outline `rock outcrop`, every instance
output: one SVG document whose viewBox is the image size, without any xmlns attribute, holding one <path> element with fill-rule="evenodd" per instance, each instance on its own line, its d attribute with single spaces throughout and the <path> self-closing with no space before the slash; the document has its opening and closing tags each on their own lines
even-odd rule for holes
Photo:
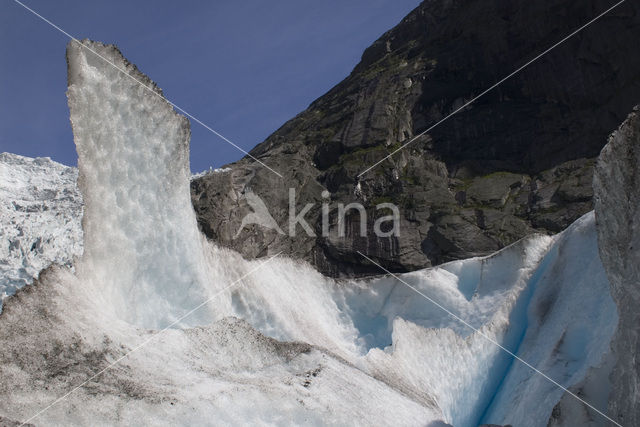
<svg viewBox="0 0 640 427">
<path fill-rule="evenodd" d="M 633 112 L 611 137 L 601 153 L 596 166 L 594 179 L 595 205 L 600 255 L 611 285 L 612 295 L 618 307 L 620 323 L 612 344 L 615 360 L 611 380 L 614 386 L 609 397 L 609 412 L 620 424 L 625 426 L 640 425 L 640 331 L 640 249 L 640 110 L 637 106 Z"/>
<path fill-rule="evenodd" d="M 557 233 L 592 208 L 593 163 L 608 135 L 618 125 L 640 97 L 640 58 L 634 54 L 640 31 L 640 6 L 634 2 L 624 3 L 604 17 L 369 172 L 359 177 L 360 173 L 565 36 L 612 5 L 602 0 L 533 2 L 525 1 L 454 1 L 427 0 L 367 49 L 352 74 L 252 150 L 250 154 L 284 175 L 282 179 L 248 157 L 228 166 L 227 171 L 209 174 L 192 181 L 192 198 L 200 227 L 208 237 L 253 259 L 277 252 L 307 260 L 326 275 L 363 275 L 380 272 L 357 253 L 362 251 L 392 271 L 406 271 L 495 251 L 534 231 Z M 400 235 L 379 238 L 372 232 L 375 219 L 390 213 L 375 208 L 379 203 L 394 203 L 400 209 Z M 242 219 L 254 210 L 247 201 L 248 194 L 260 196 L 281 230 L 254 225 L 243 226 Z M 290 187 L 296 190 L 296 215 L 309 203 L 313 205 L 304 215 L 315 235 L 308 235 L 299 225 L 294 238 L 288 232 Z M 367 213 L 366 234 L 361 237 L 359 212 L 351 209 L 346 216 L 345 237 L 338 235 L 337 204 L 362 203 Z M 330 206 L 328 233 L 322 233 L 322 202 Z M 321 197 L 324 190 L 330 191 L 330 198 Z"/>
</svg>

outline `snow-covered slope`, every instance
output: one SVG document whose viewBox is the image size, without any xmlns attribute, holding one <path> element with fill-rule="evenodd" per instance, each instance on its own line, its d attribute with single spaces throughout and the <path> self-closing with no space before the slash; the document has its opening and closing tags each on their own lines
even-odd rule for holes
<svg viewBox="0 0 640 427">
<path fill-rule="evenodd" d="M 83 223 L 87 248 L 75 272 L 69 267 L 54 267 L 8 300 L 0 317 L 0 417 L 39 424 L 113 424 L 182 425 L 241 424 L 436 425 L 475 426 L 483 420 L 544 427 L 562 393 L 501 350 L 492 340 L 544 370 L 565 388 L 578 383 L 603 362 L 616 322 L 614 307 L 596 250 L 594 215 L 587 215 L 558 237 L 531 236 L 489 257 L 470 259 L 395 277 L 339 282 L 324 277 L 305 264 L 285 259 L 245 261 L 237 254 L 206 242 L 198 232 L 188 198 L 186 125 L 152 86 L 152 91 L 134 85 L 131 76 L 153 84 L 125 60 L 114 47 L 86 41 L 82 44 L 122 66 L 123 72 L 115 70 L 84 48 L 71 44 L 69 101 L 80 162 L 81 187 L 87 204 Z M 440 308 L 410 288 L 407 284 L 438 303 Z M 464 325 L 445 311 L 464 320 Z"/>
<path fill-rule="evenodd" d="M 4 297 L 13 294 L 15 290 L 33 281 L 40 271 L 52 263 L 70 266 L 73 258 L 82 254 L 82 230 L 80 224 L 82 216 L 82 198 L 76 184 L 78 170 L 57 163 L 48 158 L 39 158 L 33 159 L 9 153 L 0 153 L 0 311 Z"/>
</svg>

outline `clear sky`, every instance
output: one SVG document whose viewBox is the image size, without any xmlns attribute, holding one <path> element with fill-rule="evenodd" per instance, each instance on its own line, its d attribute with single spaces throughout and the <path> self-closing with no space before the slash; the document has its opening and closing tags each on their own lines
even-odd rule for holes
<svg viewBox="0 0 640 427">
<path fill-rule="evenodd" d="M 88 38 L 118 45 L 125 56 L 159 84 L 169 99 L 248 151 L 275 130 L 348 75 L 359 60 L 363 50 L 419 4 L 420 0 L 276 0 L 152 1 L 20 0 L 27 5 L 75 37 Z M 0 4 L 0 150 L 30 156 L 48 156 L 64 164 L 75 165 L 77 159 L 69 121 L 66 97 L 66 73 L 65 50 L 67 38 L 11 0 L 3 0 Z M 244 155 L 192 121 L 191 160 L 193 172 L 230 163 Z"/>
</svg>

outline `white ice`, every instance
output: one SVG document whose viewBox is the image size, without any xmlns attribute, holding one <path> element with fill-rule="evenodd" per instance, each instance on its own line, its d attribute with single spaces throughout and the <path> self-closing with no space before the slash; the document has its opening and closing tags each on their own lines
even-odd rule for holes
<svg viewBox="0 0 640 427">
<path fill-rule="evenodd" d="M 73 42 L 68 48 L 69 80 L 68 96 L 73 132 L 78 154 L 79 186 L 84 196 L 85 210 L 83 226 L 85 233 L 83 258 L 78 267 L 78 274 L 84 281 L 100 289 L 105 306 L 116 311 L 118 316 L 131 322 L 149 327 L 163 327 L 178 320 L 183 308 L 194 307 L 210 296 L 204 282 L 208 281 L 201 236 L 197 228 L 195 214 L 191 206 L 189 187 L 189 124 L 186 118 L 174 112 L 157 87 L 112 49 L 95 44 L 96 54 Z M 209 307 L 204 307 L 184 321 L 188 324 L 210 321 Z M 128 67 L 128 78 L 118 69 L 105 63 L 105 57 L 124 69 Z M 144 79 L 148 89 L 140 84 Z"/>
<path fill-rule="evenodd" d="M 9 153 L 0 153 L 0 311 L 4 298 L 23 286 L 31 283 L 41 270 L 53 263 L 64 265 L 71 265 L 73 259 L 82 253 L 82 230 L 80 224 L 82 213 L 82 198 L 76 184 L 78 170 L 57 163 L 48 158 L 39 158 L 33 159 Z"/>
<path fill-rule="evenodd" d="M 137 419 L 149 424 L 276 424 L 437 425 L 474 426 L 483 420 L 543 426 L 563 392 L 522 366 L 486 338 L 494 340 L 541 369 L 566 387 L 576 384 L 603 361 L 617 320 L 597 252 L 593 215 L 587 215 L 558 237 L 531 236 L 489 257 L 468 259 L 399 276 L 472 327 L 463 324 L 392 276 L 368 280 L 335 281 L 324 277 L 305 264 L 284 258 L 244 261 L 238 254 L 206 242 L 199 233 L 189 199 L 188 124 L 162 98 L 137 84 L 131 77 L 153 84 L 108 45 L 84 43 L 126 70 L 127 76 L 82 47 L 71 44 L 69 101 L 75 140 L 79 154 L 80 186 L 85 198 L 85 252 L 75 274 L 65 269 L 54 270 L 39 288 L 42 293 L 51 290 L 49 310 L 63 314 L 53 332 L 37 332 L 46 343 L 50 334 L 65 343 L 77 332 L 87 346 L 107 346 L 114 360 L 206 300 L 210 302 L 130 356 L 99 383 L 104 387 L 126 378 L 155 398 L 133 398 L 116 393 L 93 393 L 83 388 L 38 417 L 39 422 L 82 424 L 89 422 L 125 424 Z M 54 384 L 50 390 L 39 388 L 33 372 L 16 363 L 0 367 L 0 378 L 15 384 L 16 392 L 0 395 L 0 409 L 15 419 L 26 419 L 71 387 L 83 376 Z M 17 326 L 28 313 L 17 306 L 3 320 Z M 27 333 L 21 344 L 38 355 L 37 340 Z"/>
<path fill-rule="evenodd" d="M 609 386 L 607 372 L 598 373 L 596 369 L 607 369 L 607 358 L 610 353 L 610 343 L 618 322 L 617 308 L 609 292 L 609 282 L 599 257 L 594 215 L 592 211 L 578 220 L 556 239 L 556 243 L 549 252 L 532 285 L 532 296 L 525 313 L 513 319 L 512 323 L 522 323 L 525 327 L 518 349 L 519 356 L 564 386 L 569 387 L 584 381 L 587 376 L 602 375 L 595 385 L 599 392 L 593 393 L 583 389 L 580 394 L 599 410 L 606 413 Z M 548 416 L 564 392 L 558 387 L 539 375 L 531 375 L 531 371 L 524 364 L 513 361 L 485 417 L 486 422 L 524 426 L 541 426 L 540 420 L 530 416 L 533 410 Z M 596 414 L 595 425 L 605 425 L 605 419 Z"/>
</svg>

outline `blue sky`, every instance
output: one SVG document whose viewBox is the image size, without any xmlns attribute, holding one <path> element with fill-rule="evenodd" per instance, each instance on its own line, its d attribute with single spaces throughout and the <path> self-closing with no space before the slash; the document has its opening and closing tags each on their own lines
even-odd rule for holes
<svg viewBox="0 0 640 427">
<path fill-rule="evenodd" d="M 350 73 L 360 58 L 362 51 L 419 4 L 420 0 L 375 0 L 319 1 L 301 0 L 137 1 L 21 0 L 27 5 L 77 38 L 89 38 L 118 45 L 126 57 L 159 84 L 169 99 L 248 151 Z M 65 50 L 67 38 L 11 0 L 0 3 L 0 150 L 30 156 L 48 156 L 63 163 L 75 166 L 77 158 L 69 121 L 66 97 L 66 73 Z M 217 167 L 241 158 L 242 154 L 196 123 L 192 123 L 191 159 L 192 171 L 196 172 L 212 166 Z"/>
</svg>

